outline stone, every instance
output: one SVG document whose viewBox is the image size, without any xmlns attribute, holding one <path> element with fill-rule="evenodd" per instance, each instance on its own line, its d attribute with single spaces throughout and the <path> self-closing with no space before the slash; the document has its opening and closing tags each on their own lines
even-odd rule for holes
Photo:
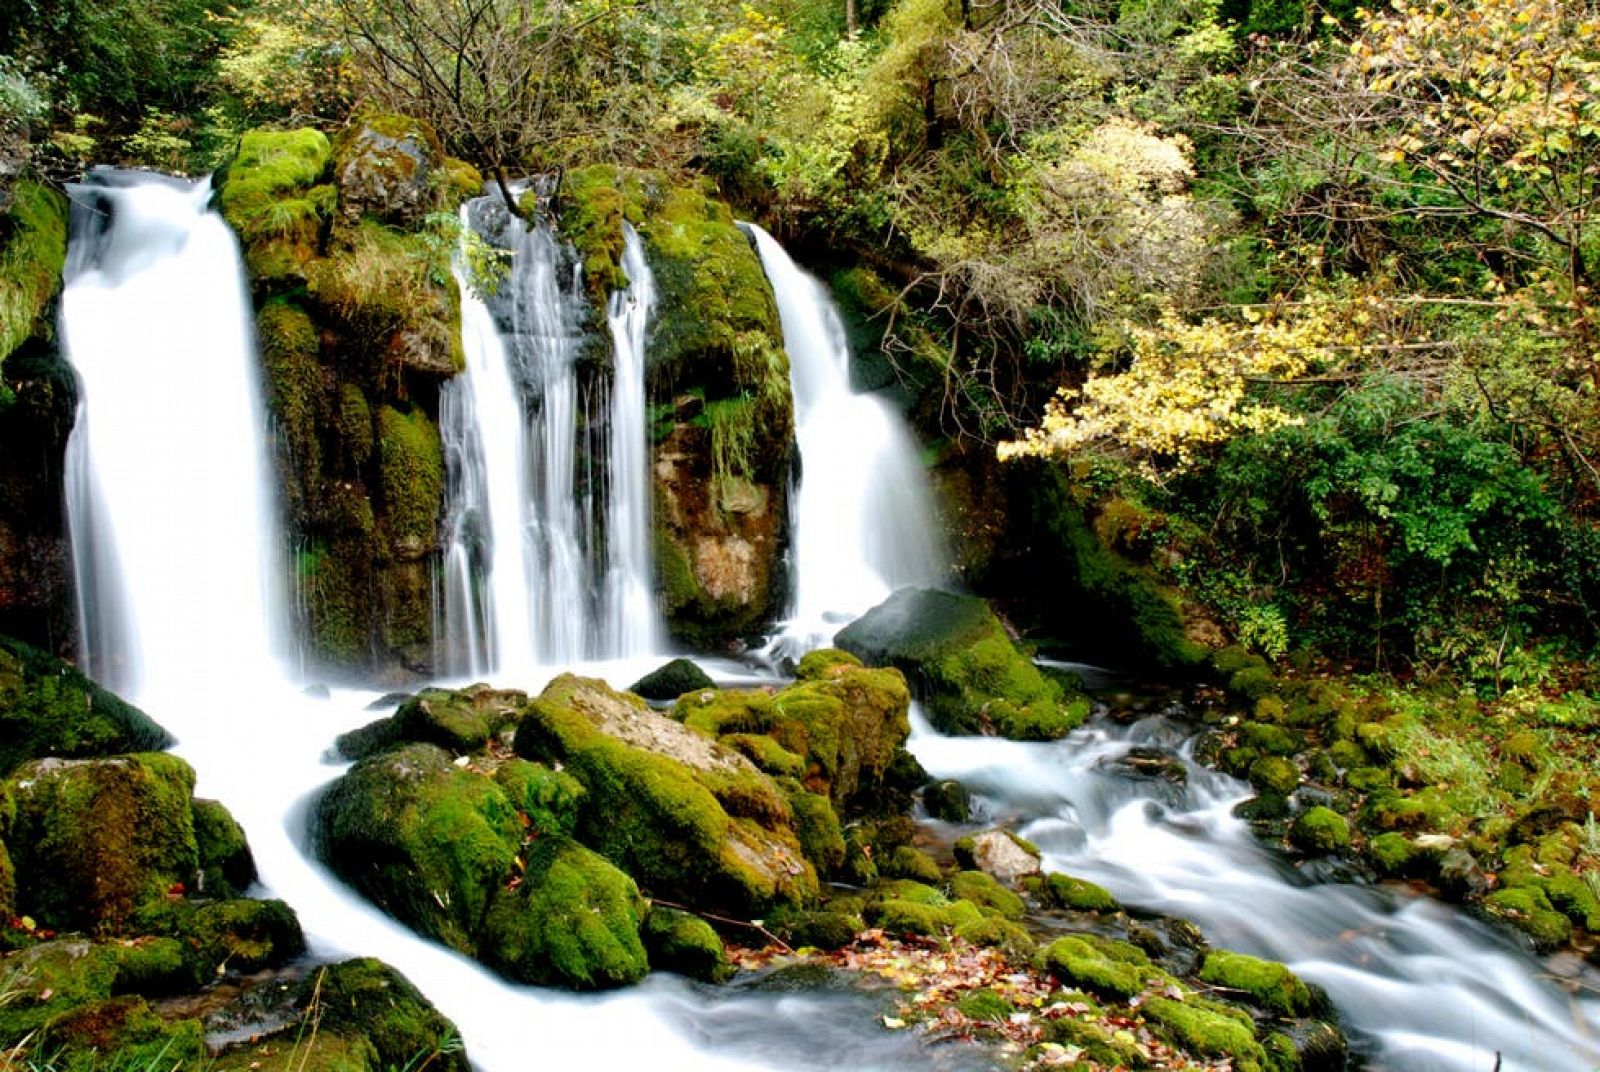
<svg viewBox="0 0 1600 1072">
<path fill-rule="evenodd" d="M 964 867 L 984 871 L 1004 883 L 1014 884 L 1024 877 L 1040 873 L 1039 852 L 1008 831 L 990 830 L 964 838 L 957 842 L 956 851 L 957 861 Z"/>
</svg>

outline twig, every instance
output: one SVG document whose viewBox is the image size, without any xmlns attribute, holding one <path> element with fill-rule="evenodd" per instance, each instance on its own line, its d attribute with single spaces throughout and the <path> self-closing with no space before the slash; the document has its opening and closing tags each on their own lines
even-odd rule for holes
<svg viewBox="0 0 1600 1072">
<path fill-rule="evenodd" d="M 758 932 L 786 953 L 794 954 L 795 950 L 781 939 L 757 922 L 727 917 L 682 904 L 658 898 L 651 898 L 652 904 L 687 912 L 715 922 L 747 928 Z"/>
</svg>

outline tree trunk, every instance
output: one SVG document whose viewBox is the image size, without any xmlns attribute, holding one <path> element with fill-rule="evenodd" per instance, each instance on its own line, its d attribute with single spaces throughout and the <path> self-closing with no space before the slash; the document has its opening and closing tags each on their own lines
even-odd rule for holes
<svg viewBox="0 0 1600 1072">
<path fill-rule="evenodd" d="M 522 209 L 512 191 L 503 166 L 496 164 L 492 170 L 496 184 L 504 199 L 511 214 L 520 219 L 526 220 L 526 214 Z"/>
<path fill-rule="evenodd" d="M 846 0 L 845 11 L 847 33 L 852 35 L 856 33 L 858 28 L 858 21 L 857 0 Z"/>
</svg>

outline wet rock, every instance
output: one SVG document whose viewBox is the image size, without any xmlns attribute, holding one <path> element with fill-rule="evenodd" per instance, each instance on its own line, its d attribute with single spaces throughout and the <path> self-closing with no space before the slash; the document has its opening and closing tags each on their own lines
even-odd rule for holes
<svg viewBox="0 0 1600 1072">
<path fill-rule="evenodd" d="M 840 632 L 835 643 L 870 665 L 893 666 L 904 672 L 917 695 L 927 703 L 931 721 L 944 732 L 958 734 L 991 733 L 1019 739 L 1052 739 L 1062 736 L 1086 720 L 1091 706 L 1085 697 L 1065 697 L 1059 684 L 1044 676 L 1011 640 L 984 600 L 937 590 L 902 589 Z"/>
<path fill-rule="evenodd" d="M 648 700 L 659 701 L 673 700 L 691 691 L 715 688 L 715 683 L 698 665 L 689 659 L 679 658 L 672 660 L 636 681 L 628 690 Z"/>
<path fill-rule="evenodd" d="M 1319 1020 L 1299 1020 L 1281 1026 L 1280 1030 L 1290 1041 L 1297 1056 L 1301 1072 L 1342 1072 L 1348 1067 L 1349 1055 L 1348 1042 L 1343 1033 L 1333 1024 Z"/>
<path fill-rule="evenodd" d="M 1283 964 L 1225 950 L 1213 950 L 1204 958 L 1199 975 L 1202 981 L 1239 992 L 1272 1013 L 1287 1017 L 1305 1016 L 1313 1012 L 1314 1002 L 1311 989 Z"/>
<path fill-rule="evenodd" d="M 1475 900 L 1489 892 L 1490 884 L 1482 869 L 1472 854 L 1464 848 L 1457 846 L 1447 850 L 1438 858 L 1436 882 L 1440 892 L 1446 899 L 1459 902 Z"/>
<path fill-rule="evenodd" d="M 971 795 L 959 781 L 947 779 L 929 784 L 923 791 L 924 806 L 931 818 L 954 823 L 967 822 L 971 814 Z"/>
<path fill-rule="evenodd" d="M 1038 850 L 1009 831 L 991 830 L 963 838 L 956 843 L 955 850 L 956 858 L 963 868 L 981 870 L 1008 884 L 1015 884 L 1023 877 L 1040 873 Z"/>
<path fill-rule="evenodd" d="M 1326 807 L 1318 806 L 1309 809 L 1297 815 L 1289 831 L 1289 841 L 1297 848 L 1309 853 L 1327 854 L 1346 850 L 1350 844 L 1349 824 L 1343 816 Z"/>
<path fill-rule="evenodd" d="M 733 968 L 727 957 L 723 942 L 714 929 L 704 920 L 685 912 L 658 906 L 651 909 L 646 919 L 642 934 L 652 969 L 670 971 L 706 982 L 722 982 L 732 975 Z"/>
<path fill-rule="evenodd" d="M 1156 780 L 1179 786 L 1186 785 L 1188 777 L 1187 766 L 1180 756 L 1167 750 L 1144 746 L 1137 746 L 1120 755 L 1104 759 L 1095 764 L 1098 768 L 1120 776 L 1144 780 Z"/>
<path fill-rule="evenodd" d="M 193 820 L 200 872 L 199 892 L 212 896 L 235 896 L 244 892 L 257 878 L 255 863 L 243 830 L 223 805 L 213 800 L 195 799 L 192 804 Z"/>
<path fill-rule="evenodd" d="M 435 744 L 458 756 L 482 749 L 492 737 L 517 719 L 527 699 L 526 693 L 516 690 L 498 690 L 482 684 L 456 690 L 426 689 L 404 702 L 394 716 L 399 736 L 405 740 Z"/>
</svg>

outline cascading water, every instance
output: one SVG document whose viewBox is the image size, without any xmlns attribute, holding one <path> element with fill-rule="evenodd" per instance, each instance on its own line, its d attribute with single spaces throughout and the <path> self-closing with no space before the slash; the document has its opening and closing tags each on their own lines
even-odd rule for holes
<svg viewBox="0 0 1600 1072">
<path fill-rule="evenodd" d="M 838 312 L 822 285 L 798 267 L 773 237 L 757 226 L 749 226 L 778 305 L 790 366 L 802 473 L 792 515 L 793 595 L 789 616 L 772 648 L 775 654 L 794 656 L 829 642 L 836 631 L 902 586 L 937 586 L 945 580 L 944 556 L 927 481 L 907 429 L 881 400 L 851 391 L 848 348 Z"/>
<path fill-rule="evenodd" d="M 511 274 L 489 298 L 477 294 L 459 270 L 467 370 L 446 388 L 440 411 L 450 490 L 443 592 L 442 667 L 454 676 L 528 677 L 540 667 L 645 654 L 655 649 L 659 635 L 651 593 L 648 548 L 649 513 L 643 377 L 645 332 L 654 306 L 654 286 L 637 234 L 627 228 L 623 263 L 631 284 L 612 296 L 607 316 L 615 360 L 609 382 L 580 375 L 586 308 L 577 265 L 546 222 L 528 226 L 510 214 L 499 197 L 484 197 L 462 208 L 462 223 L 513 254 Z"/>
<path fill-rule="evenodd" d="M 1051 745 L 940 736 L 914 711 L 911 750 L 934 777 L 958 778 L 1004 814 L 1024 818 L 1020 833 L 1044 851 L 1043 865 L 1103 884 L 1127 904 L 1168 912 L 1197 922 L 1216 945 L 1287 962 L 1298 974 L 1327 988 L 1357 1046 L 1368 1053 L 1372 1072 L 1591 1072 L 1600 1065 L 1600 977 L 1574 960 L 1560 967 L 1570 993 L 1555 985 L 1557 964 L 1542 964 L 1506 936 L 1463 913 L 1412 893 L 1304 876 L 1263 848 L 1231 808 L 1251 795 L 1250 787 L 1193 762 L 1184 728 L 1158 716 L 1127 728 L 1093 725 Z M 1182 760 L 1188 777 L 1182 785 L 1119 773 L 1116 762 L 1135 746 L 1154 747 Z"/>
<path fill-rule="evenodd" d="M 248 301 L 236 244 L 222 220 L 207 208 L 208 188 L 143 176 L 100 176 L 78 191 L 61 329 L 85 399 L 72 447 L 77 480 L 69 507 L 81 585 L 95 572 L 85 605 L 92 616 L 120 608 L 125 645 L 92 653 L 128 694 L 180 739 L 177 750 L 197 771 L 197 792 L 221 799 L 246 830 L 265 890 L 294 906 L 316 957 L 379 956 L 410 977 L 461 1030 L 471 1059 L 484 1072 L 523 1072 L 536 1068 L 636 1069 L 642 1060 L 664 1072 L 747 1072 L 752 1069 L 827 1070 L 854 1063 L 880 1069 L 925 1069 L 931 1066 L 916 1040 L 874 1028 L 875 1000 L 848 994 L 770 995 L 735 988 L 710 999 L 684 981 L 665 977 L 601 1000 L 513 986 L 405 929 L 357 897 L 310 859 L 304 835 L 307 801 L 343 768 L 323 760 L 335 735 L 370 720 L 366 696 L 337 691 L 328 701 L 304 695 L 274 656 L 274 628 L 286 618 L 265 580 L 280 575 Z M 626 681 L 644 669 L 637 661 L 609 667 Z M 521 683 L 536 689 L 550 671 Z"/>
</svg>

